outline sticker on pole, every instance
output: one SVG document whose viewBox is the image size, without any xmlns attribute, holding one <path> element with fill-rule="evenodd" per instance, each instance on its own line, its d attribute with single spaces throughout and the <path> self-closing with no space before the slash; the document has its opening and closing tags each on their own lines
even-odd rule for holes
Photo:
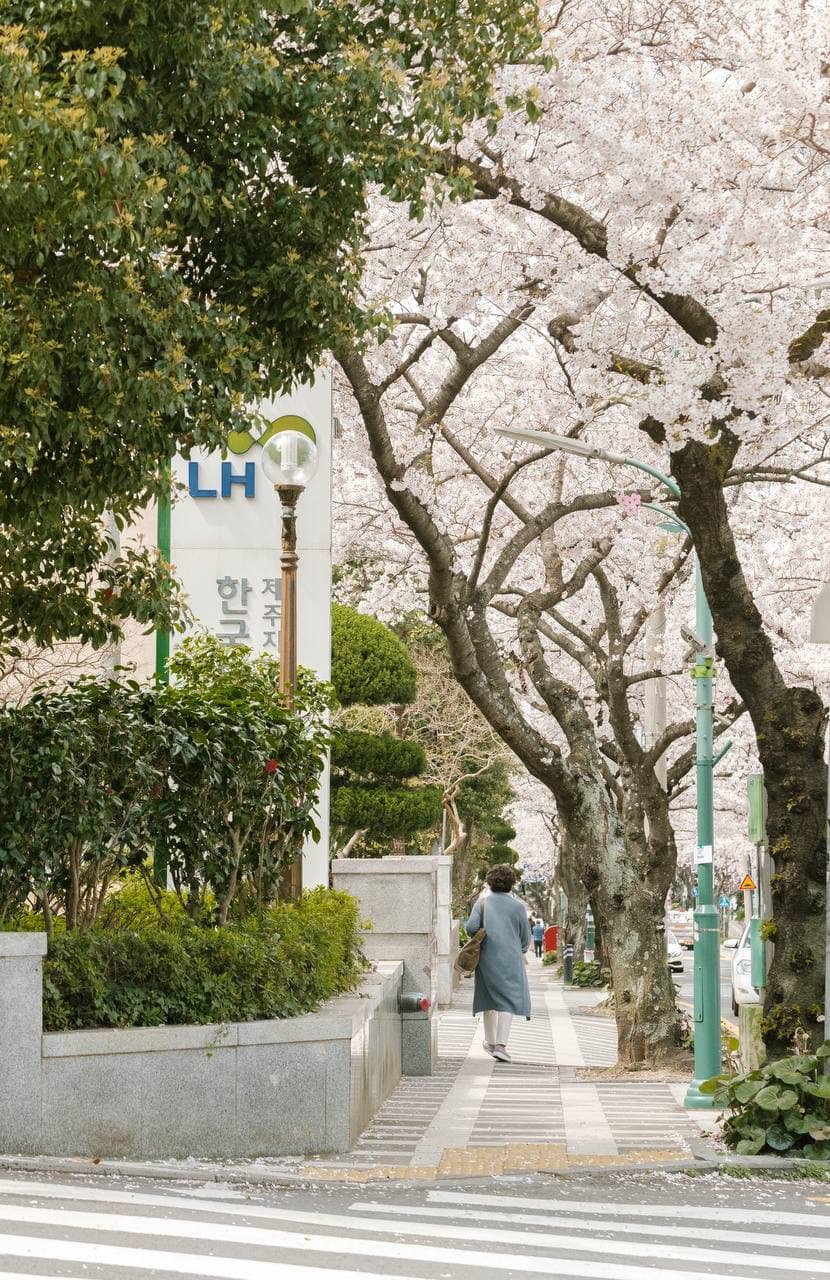
<svg viewBox="0 0 830 1280">
<path fill-rule="evenodd" d="M 698 846 L 696 850 L 695 861 L 697 865 L 710 864 L 713 862 L 713 845 L 706 845 L 704 846 Z"/>
<path fill-rule="evenodd" d="M 746 874 L 739 887 L 739 891 L 755 891 L 757 887 L 751 876 Z"/>
</svg>

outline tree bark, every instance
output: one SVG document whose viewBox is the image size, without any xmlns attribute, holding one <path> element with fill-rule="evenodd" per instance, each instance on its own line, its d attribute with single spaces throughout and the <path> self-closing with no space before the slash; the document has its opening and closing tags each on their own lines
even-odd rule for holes
<svg viewBox="0 0 830 1280">
<path fill-rule="evenodd" d="M 692 440 L 672 456 L 672 470 L 683 491 L 678 510 L 692 532 L 717 638 L 716 649 L 753 722 L 768 798 L 767 844 L 775 866 L 772 878 L 775 954 L 766 990 L 763 1031 L 768 1050 L 773 1057 L 787 1053 L 794 1032 L 801 1026 L 808 1030 L 814 1043 L 824 1038 L 823 1026 L 816 1020 L 823 1013 L 827 775 L 824 762 L 825 709 L 816 691 L 801 686 L 787 687 L 742 569 L 729 520 L 722 485 L 739 443 L 726 429 L 716 447 Z"/>
<path fill-rule="evenodd" d="M 655 859 L 643 827 L 642 812 L 636 798 L 626 789 L 622 818 L 608 801 L 607 792 L 596 772 L 582 772 L 577 806 L 567 813 L 560 811 L 570 839 L 592 850 L 584 862 L 583 880 L 589 899 L 594 903 L 615 993 L 619 1062 L 629 1066 L 667 1055 L 676 1045 L 675 993 L 668 968 L 663 928 L 666 895 L 674 872 L 671 858 Z"/>
</svg>

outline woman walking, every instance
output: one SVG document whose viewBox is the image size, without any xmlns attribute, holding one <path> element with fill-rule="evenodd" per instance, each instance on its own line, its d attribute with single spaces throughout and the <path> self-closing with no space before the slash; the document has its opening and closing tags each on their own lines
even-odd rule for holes
<svg viewBox="0 0 830 1280">
<path fill-rule="evenodd" d="M 484 1034 L 484 1049 L 498 1061 L 511 1062 L 506 1046 L 513 1016 L 531 1017 L 531 1009 L 525 957 L 531 941 L 526 909 L 511 893 L 516 880 L 514 869 L 505 863 L 489 868 L 485 878 L 490 893 L 478 899 L 464 927 L 470 938 L 483 927 L 486 935 L 481 947 L 480 958 L 475 974 L 473 1013 L 483 1012 Z"/>
</svg>

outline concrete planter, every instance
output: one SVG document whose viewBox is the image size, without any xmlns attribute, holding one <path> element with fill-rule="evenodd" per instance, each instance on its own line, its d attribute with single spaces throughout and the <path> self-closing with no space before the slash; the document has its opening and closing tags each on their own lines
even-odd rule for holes
<svg viewBox="0 0 830 1280">
<path fill-rule="evenodd" d="M 347 1151 L 398 1081 L 401 1073 L 401 1017 L 398 1004 L 404 965 L 395 961 L 378 963 L 357 995 L 334 998 L 315 1013 L 289 1019 L 205 1027 L 187 1026 L 43 1033 L 41 1004 L 44 934 L 0 934 L 0 1149 L 7 1153 L 118 1156 L 139 1159 L 194 1156 L 218 1158 Z"/>
</svg>

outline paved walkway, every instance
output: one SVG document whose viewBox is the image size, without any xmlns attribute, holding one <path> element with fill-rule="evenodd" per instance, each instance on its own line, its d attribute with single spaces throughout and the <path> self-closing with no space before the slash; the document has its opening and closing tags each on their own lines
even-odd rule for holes
<svg viewBox="0 0 830 1280">
<path fill-rule="evenodd" d="M 499 1173 L 511 1169 L 563 1169 L 570 1165 L 630 1163 L 688 1157 L 691 1143 L 714 1125 L 712 1113 L 686 1111 L 681 1104 L 687 1085 L 644 1081 L 579 1081 L 577 1068 L 612 1066 L 616 1060 L 616 1030 L 613 1018 L 595 1010 L 603 995 L 592 990 L 568 989 L 535 959 L 531 959 L 530 982 L 534 1016 L 531 1022 L 515 1019 L 509 1042 L 512 1064 L 498 1064 L 483 1050 L 481 1020 L 471 1017 L 472 981 L 464 980 L 451 1008 L 439 1015 L 437 1072 L 431 1077 L 404 1078 L 349 1154 L 314 1160 L 304 1167 L 318 1178 L 346 1179 L 442 1176 Z"/>
</svg>

